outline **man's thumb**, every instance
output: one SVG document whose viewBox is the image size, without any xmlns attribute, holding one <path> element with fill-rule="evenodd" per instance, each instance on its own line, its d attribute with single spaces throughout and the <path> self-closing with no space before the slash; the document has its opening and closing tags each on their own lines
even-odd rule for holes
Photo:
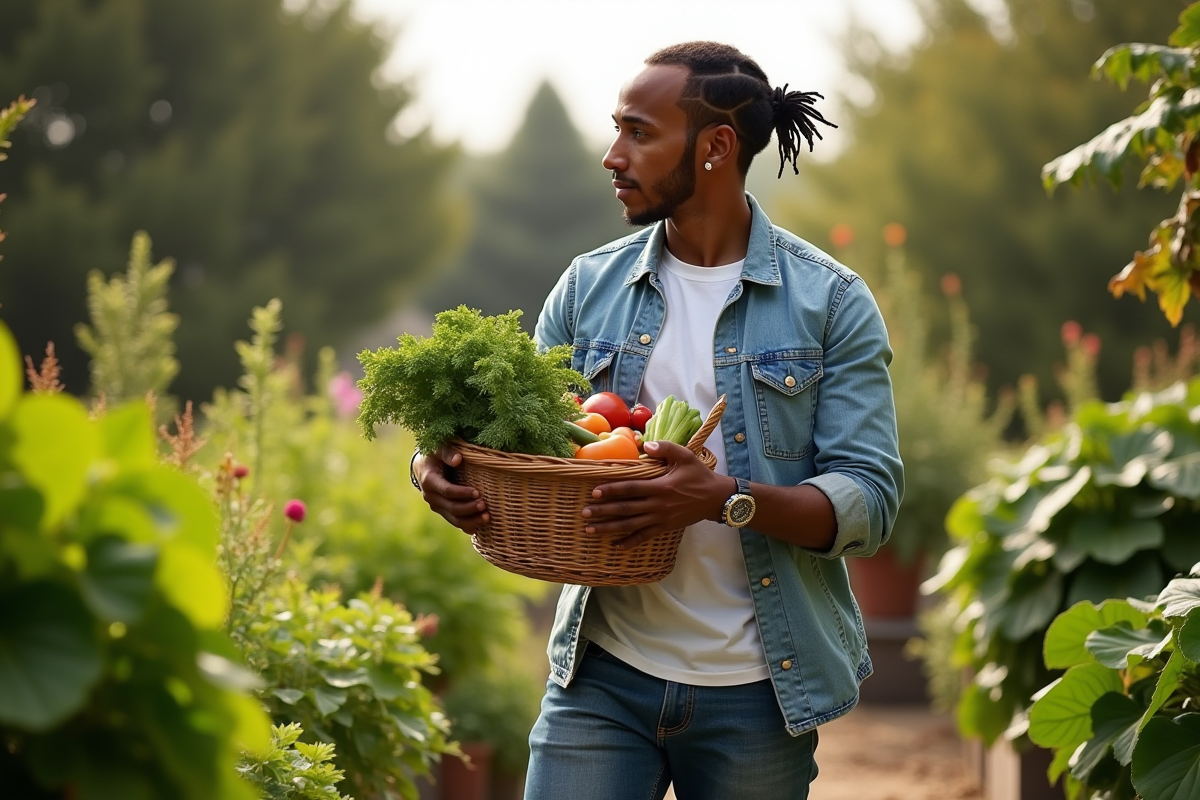
<svg viewBox="0 0 1200 800">
<path fill-rule="evenodd" d="M 644 450 L 654 457 L 663 459 L 669 462 L 675 462 L 692 454 L 690 450 L 683 446 L 670 441 L 660 440 L 656 440 L 644 443 Z"/>
</svg>

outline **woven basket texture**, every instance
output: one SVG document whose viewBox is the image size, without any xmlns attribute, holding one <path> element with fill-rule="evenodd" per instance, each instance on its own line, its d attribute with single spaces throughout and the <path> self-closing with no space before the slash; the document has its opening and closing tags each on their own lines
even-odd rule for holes
<svg viewBox="0 0 1200 800">
<path fill-rule="evenodd" d="M 488 562 L 508 571 L 546 581 L 594 586 L 645 584 L 659 581 L 672 571 L 684 529 L 666 532 L 631 550 L 617 550 L 614 545 L 626 534 L 603 535 L 585 533 L 582 509 L 591 499 L 593 488 L 604 483 L 660 477 L 668 472 L 667 462 L 657 459 L 621 460 L 583 460 L 500 452 L 458 440 L 452 445 L 462 453 L 462 462 L 457 469 L 458 480 L 477 489 L 488 506 L 489 522 L 473 534 L 473 546 Z M 715 456 L 702 444 L 717 426 L 726 404 L 723 395 L 687 446 L 712 470 L 716 465 Z"/>
</svg>

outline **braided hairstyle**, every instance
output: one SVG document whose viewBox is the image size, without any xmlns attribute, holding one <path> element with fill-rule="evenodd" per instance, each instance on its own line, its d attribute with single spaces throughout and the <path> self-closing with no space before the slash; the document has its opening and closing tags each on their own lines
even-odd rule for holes
<svg viewBox="0 0 1200 800">
<path fill-rule="evenodd" d="M 700 130 L 712 124 L 727 124 L 735 131 L 741 144 L 738 157 L 738 168 L 743 175 L 747 173 L 754 157 L 767 146 L 773 130 L 777 136 L 780 159 L 779 178 L 788 160 L 792 161 L 794 173 L 798 174 L 797 158 L 802 136 L 812 152 L 815 138 L 823 138 L 814 123 L 818 122 L 837 128 L 813 107 L 817 99 L 825 99 L 817 92 L 787 91 L 787 85 L 773 89 L 765 74 L 756 62 L 733 47 L 716 42 L 695 41 L 664 47 L 645 60 L 646 65 L 682 66 L 690 71 L 679 104 L 689 119 L 689 144 L 694 142 Z"/>
</svg>

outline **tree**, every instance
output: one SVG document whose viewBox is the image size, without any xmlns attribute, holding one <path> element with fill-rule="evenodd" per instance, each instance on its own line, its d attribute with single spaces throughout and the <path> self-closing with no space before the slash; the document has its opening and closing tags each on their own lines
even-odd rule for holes
<svg viewBox="0 0 1200 800">
<path fill-rule="evenodd" d="M 549 83 L 543 83 L 533 97 L 522 125 L 504 152 L 479 162 L 474 174 L 468 178 L 475 219 L 469 241 L 460 259 L 425 294 L 421 304 L 432 313 L 465 304 L 492 316 L 521 308 L 523 327 L 532 332 L 546 295 L 574 256 L 599 246 L 626 231 L 598 156 L 587 149 L 557 93 Z"/>
<path fill-rule="evenodd" d="M 965 0 L 927 0 L 920 6 L 926 28 L 925 38 L 907 53 L 887 54 L 860 30 L 851 39 L 850 68 L 874 90 L 871 103 L 851 105 L 837 119 L 851 139 L 846 151 L 829 163 L 809 163 L 804 174 L 807 191 L 785 197 L 787 221 L 822 244 L 833 225 L 847 222 L 859 235 L 851 265 L 879 262 L 883 244 L 877 234 L 887 222 L 902 222 L 909 231 L 908 250 L 914 266 L 932 284 L 944 273 L 957 272 L 980 333 L 978 356 L 988 367 L 991 388 L 1014 384 L 1021 374 L 1033 373 L 1050 386 L 1060 324 L 1070 318 L 1100 335 L 1107 353 L 1099 374 L 1102 392 L 1111 397 L 1127 386 L 1133 348 L 1171 330 L 1153 308 L 1133 302 L 1112 303 L 1102 281 L 1124 263 L 1170 206 L 1162 197 L 1134 191 L 1046 194 L 1039 179 L 1042 164 L 1127 113 L 1131 101 L 1112 86 L 1079 80 L 1099 54 L 1115 41 L 1163 39 L 1174 27 L 1182 2 L 1131 3 L 1119 0 L 1006 0 L 1007 23 L 987 20 Z"/>
<path fill-rule="evenodd" d="M 206 398 L 214 385 L 231 383 L 239 371 L 232 343 L 241 336 L 248 309 L 278 295 L 287 303 L 291 325 L 319 344 L 335 343 L 390 310 L 413 278 L 429 265 L 447 239 L 448 216 L 439 191 L 453 155 L 423 134 L 400 142 L 388 128 L 412 97 L 406 87 L 377 77 L 388 50 L 380 31 L 352 19 L 350 0 L 282 4 L 275 0 L 6 0 L 0 34 L 0 97 L 31 93 L 39 101 L 13 139 L 23 158 L 0 165 L 0 184 L 7 191 L 5 260 L 0 267 L 0 302 L 24 352 L 40 352 L 48 339 L 57 343 L 69 389 L 82 390 L 88 378 L 84 354 L 74 346 L 73 325 L 85 317 L 86 275 L 95 268 L 107 276 L 122 269 L 127 245 L 136 230 L 149 231 L 160 254 L 175 259 L 171 304 L 182 320 L 177 335 L 181 373 L 172 389 L 185 397 Z"/>
</svg>

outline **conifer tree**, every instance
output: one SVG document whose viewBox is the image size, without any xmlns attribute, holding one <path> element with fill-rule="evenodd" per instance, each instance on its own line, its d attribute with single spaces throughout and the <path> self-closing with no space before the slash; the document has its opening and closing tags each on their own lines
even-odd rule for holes
<svg viewBox="0 0 1200 800">
<path fill-rule="evenodd" d="M 518 131 L 504 152 L 480 161 L 467 179 L 472 208 L 473 229 L 462 256 L 426 291 L 421 304 L 432 313 L 466 304 L 491 316 L 518 309 L 523 310 L 522 326 L 531 333 L 547 294 L 571 259 L 627 232 L 599 155 L 588 150 L 554 88 L 546 81 L 537 89 Z"/>
<path fill-rule="evenodd" d="M 1131 172 L 1123 190 L 1061 191 L 1048 198 L 1040 179 L 1042 165 L 1127 114 L 1140 97 L 1124 94 L 1106 82 L 1085 80 L 1092 63 L 1114 43 L 1130 41 L 1163 41 L 1176 25 L 1183 0 L 1004 0 L 1004 14 L 989 21 L 966 0 L 929 0 L 919 4 L 927 32 L 910 51 L 894 55 L 876 46 L 865 31 L 857 31 L 848 43 L 852 70 L 872 88 L 872 100 L 831 115 L 851 143 L 830 163 L 809 162 L 804 175 L 778 202 L 787 209 L 778 220 L 823 246 L 829 246 L 829 231 L 837 222 L 851 225 L 857 240 L 847 256 L 853 267 L 880 262 L 884 245 L 880 232 L 887 223 L 900 222 L 909 230 L 908 256 L 930 286 L 946 273 L 958 273 L 979 334 L 978 358 L 988 366 L 990 386 L 1015 385 L 1020 374 L 1035 373 L 1043 385 L 1054 385 L 1053 364 L 1060 356 L 1059 329 L 1065 320 L 1076 320 L 1102 340 L 1104 356 L 1100 363 L 1101 390 L 1112 399 L 1129 385 L 1132 350 L 1159 337 L 1175 338 L 1153 303 L 1111 299 L 1105 282 L 1146 244 L 1147 231 L 1173 210 L 1171 200 L 1152 192 L 1136 192 L 1136 173 Z"/>
<path fill-rule="evenodd" d="M 129 241 L 136 230 L 147 230 L 161 255 L 176 262 L 170 303 L 181 319 L 176 339 L 181 372 L 170 390 L 184 398 L 207 399 L 214 385 L 231 385 L 239 372 L 233 342 L 241 336 L 248 310 L 278 295 L 289 307 L 289 325 L 314 345 L 333 344 L 389 312 L 445 244 L 448 218 L 439 190 L 453 154 L 421 135 L 401 140 L 389 126 L 411 98 L 406 86 L 381 80 L 378 73 L 390 49 L 380 32 L 351 16 L 351 0 L 288 2 L 277 0 L 4 0 L 0 30 L 0 97 L 34 96 L 38 103 L 12 137 L 24 157 L 0 164 L 0 186 L 7 193 L 5 259 L 0 265 L 0 302 L 24 352 L 39 352 L 48 339 L 58 342 L 68 389 L 81 393 L 89 378 L 82 351 L 72 346 L 72 326 L 86 318 L 86 276 L 94 269 L 107 276 L 122 271 Z"/>
</svg>

